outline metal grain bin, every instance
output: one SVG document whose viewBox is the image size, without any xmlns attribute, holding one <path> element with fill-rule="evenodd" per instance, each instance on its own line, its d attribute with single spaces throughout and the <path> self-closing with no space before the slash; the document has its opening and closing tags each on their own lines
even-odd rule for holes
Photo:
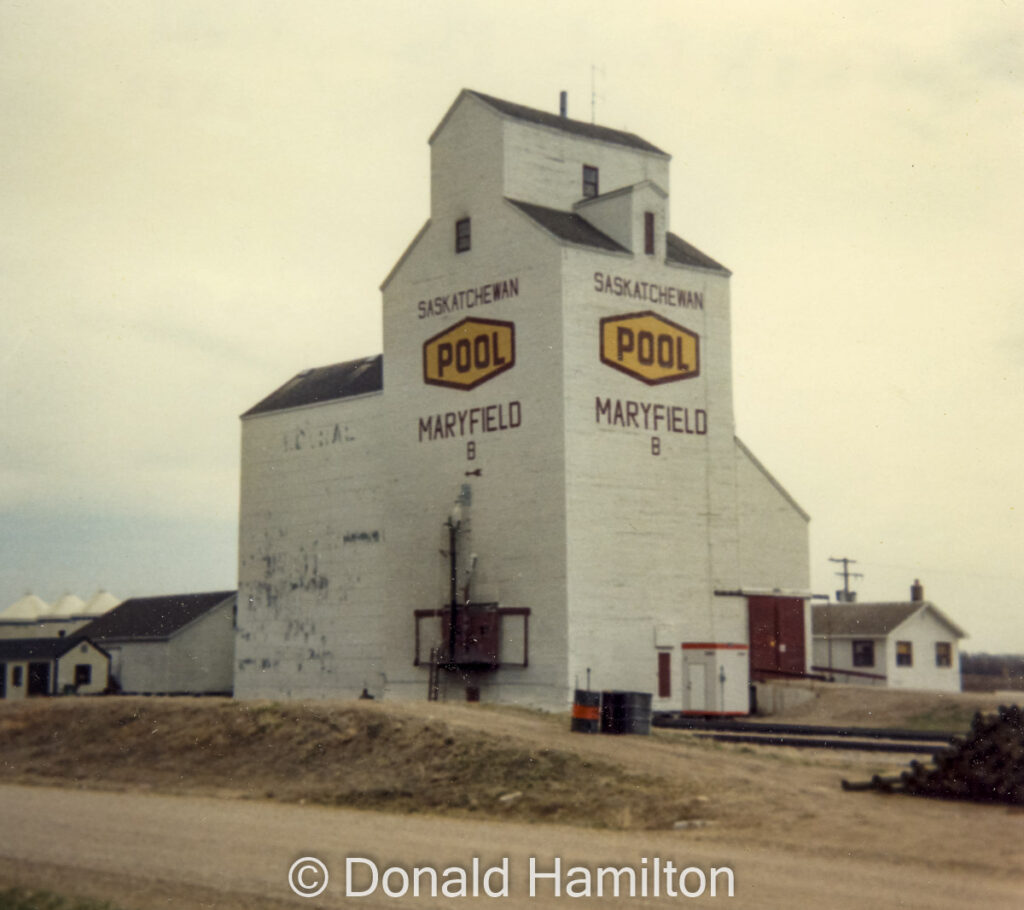
<svg viewBox="0 0 1024 910">
<path fill-rule="evenodd" d="M 652 693 L 613 691 L 602 692 L 601 725 L 601 733 L 646 735 L 650 733 Z"/>
</svg>

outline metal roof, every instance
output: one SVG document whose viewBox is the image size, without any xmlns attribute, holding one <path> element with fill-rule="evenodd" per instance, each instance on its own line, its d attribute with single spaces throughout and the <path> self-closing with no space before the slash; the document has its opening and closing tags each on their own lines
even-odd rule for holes
<svg viewBox="0 0 1024 910">
<path fill-rule="evenodd" d="M 507 201 L 521 210 L 537 223 L 560 239 L 582 245 L 615 252 L 631 252 L 576 213 L 551 208 L 505 197 Z M 677 264 L 700 267 L 730 274 L 728 269 L 676 235 L 666 232 L 666 261 Z"/>
<path fill-rule="evenodd" d="M 814 635 L 824 637 L 859 637 L 870 638 L 885 637 L 916 612 L 926 609 L 930 610 L 959 637 L 967 637 L 965 632 L 947 618 L 933 603 L 926 601 L 910 602 L 868 603 L 848 603 L 814 606 L 812 610 L 812 626 Z"/>
<path fill-rule="evenodd" d="M 466 89 L 462 94 L 469 94 L 487 104 L 504 115 L 523 121 L 551 128 L 590 139 L 616 144 L 667 157 L 667 153 L 635 134 L 561 116 L 557 114 L 511 102 L 472 90 Z"/>
<path fill-rule="evenodd" d="M 731 274 L 730 270 L 671 232 L 666 232 L 666 261 L 688 266 L 695 266 L 719 271 Z"/>
<path fill-rule="evenodd" d="M 517 200 L 506 199 L 522 211 L 538 224 L 560 239 L 578 244 L 616 252 L 629 252 L 626 248 L 599 230 L 583 218 L 575 213 L 550 208 Z"/>
<path fill-rule="evenodd" d="M 382 364 L 382 354 L 370 357 L 304 370 L 252 407 L 241 416 L 245 417 L 380 391 L 383 385 Z"/>
<path fill-rule="evenodd" d="M 236 590 L 204 593 L 172 595 L 129 599 L 79 630 L 76 634 L 98 641 L 145 639 L 166 639 L 193 621 L 236 595 Z"/>
</svg>

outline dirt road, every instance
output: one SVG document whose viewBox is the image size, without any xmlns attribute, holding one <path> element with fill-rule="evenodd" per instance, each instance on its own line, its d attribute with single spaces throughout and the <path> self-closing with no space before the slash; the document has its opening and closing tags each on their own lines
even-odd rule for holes
<svg viewBox="0 0 1024 910">
<path fill-rule="evenodd" d="M 42 787 L 0 786 L 3 835 L 0 847 L 0 880 L 111 899 L 128 908 L 205 907 L 221 910 L 268 910 L 275 907 L 417 908 L 497 906 L 519 909 L 567 905 L 594 908 L 677 904 L 760 908 L 911 908 L 1020 907 L 1024 902 L 1024 876 L 998 867 L 968 870 L 921 861 L 881 862 L 875 857 L 749 845 L 741 847 L 701 837 L 701 831 L 607 832 L 557 826 L 456 820 L 229 799 L 83 791 Z M 540 871 L 550 871 L 558 857 L 564 866 L 643 868 L 642 858 L 702 868 L 731 867 L 735 875 L 735 897 L 642 899 L 553 897 L 551 880 L 539 880 L 537 897 L 529 897 L 529 858 L 534 857 Z M 476 855 L 486 867 L 509 858 L 508 898 L 387 897 L 380 891 L 362 898 L 344 897 L 345 857 L 366 857 L 385 867 L 470 865 Z M 291 896 L 286 873 L 294 860 L 307 855 L 323 859 L 332 879 L 323 895 L 312 900 Z M 1024 816 L 1008 816 L 1007 836 L 1020 838 Z M 699 879 L 692 873 L 685 886 L 698 891 Z"/>
</svg>

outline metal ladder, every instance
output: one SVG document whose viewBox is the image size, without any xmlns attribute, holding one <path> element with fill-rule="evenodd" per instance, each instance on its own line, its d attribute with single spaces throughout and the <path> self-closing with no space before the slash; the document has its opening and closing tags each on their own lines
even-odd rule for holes
<svg viewBox="0 0 1024 910">
<path fill-rule="evenodd" d="M 439 699 L 440 677 L 440 649 L 436 647 L 431 649 L 429 661 L 428 694 L 427 692 L 428 701 L 436 701 Z"/>
</svg>

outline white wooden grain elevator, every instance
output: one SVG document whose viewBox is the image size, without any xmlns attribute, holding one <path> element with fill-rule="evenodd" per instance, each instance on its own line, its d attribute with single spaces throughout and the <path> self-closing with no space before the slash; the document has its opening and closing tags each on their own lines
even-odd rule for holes
<svg viewBox="0 0 1024 910">
<path fill-rule="evenodd" d="M 461 92 L 432 135 L 430 216 L 383 281 L 383 355 L 304 371 L 243 414 L 236 695 L 427 697 L 433 652 L 441 661 L 436 684 L 442 697 L 565 707 L 577 686 L 653 692 L 655 708 L 683 708 L 693 644 L 735 653 L 751 642 L 750 596 L 806 592 L 809 582 L 807 516 L 734 434 L 728 270 L 670 231 L 669 155 L 637 136 L 466 91 Z"/>
</svg>

